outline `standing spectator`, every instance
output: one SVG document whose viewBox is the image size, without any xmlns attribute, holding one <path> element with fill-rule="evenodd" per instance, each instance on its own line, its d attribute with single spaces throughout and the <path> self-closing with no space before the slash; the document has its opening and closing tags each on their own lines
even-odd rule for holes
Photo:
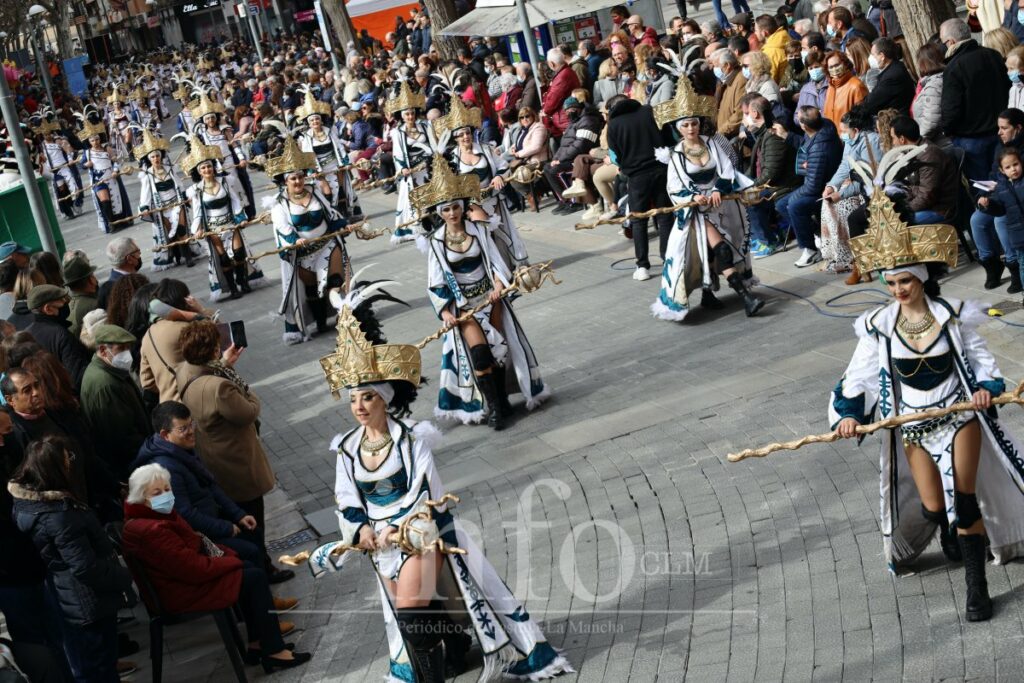
<svg viewBox="0 0 1024 683">
<path fill-rule="evenodd" d="M 547 65 L 552 71 L 554 75 L 543 96 L 541 104 L 542 117 L 552 136 L 559 138 L 569 125 L 568 114 L 562 110 L 562 105 L 574 89 L 580 87 L 575 72 L 565 64 L 565 57 L 559 48 L 552 48 L 547 53 Z"/>
<path fill-rule="evenodd" d="M 868 93 L 866 86 L 853 72 L 853 66 L 848 57 L 840 52 L 830 52 L 826 58 L 826 67 L 829 77 L 829 85 L 826 95 L 824 114 L 838 129 L 845 114 L 865 98 Z"/>
<path fill-rule="evenodd" d="M 1003 16 L 1002 26 L 1010 30 L 1015 36 L 1020 43 L 1024 43 L 1024 11 L 1019 0 L 1009 0 L 1008 6 L 1006 6 Z"/>
<path fill-rule="evenodd" d="M 808 79 L 800 89 L 797 98 L 793 121 L 799 126 L 799 112 L 801 107 L 812 106 L 824 113 L 828 88 L 828 80 L 825 67 L 825 59 L 822 53 L 815 51 L 808 53 L 805 59 L 805 66 L 807 67 Z"/>
<path fill-rule="evenodd" d="M 541 101 L 530 63 L 525 62 L 519 62 L 515 67 L 518 83 L 522 89 L 522 95 L 518 105 L 518 109 L 529 108 L 535 111 L 539 111 L 541 107 Z"/>
<path fill-rule="evenodd" d="M 69 332 L 68 316 L 70 312 L 68 294 L 64 288 L 43 283 L 33 288 L 28 297 L 28 306 L 33 314 L 33 322 L 24 329 L 34 337 L 41 348 L 54 354 L 69 372 L 75 392 L 81 387 L 82 379 L 91 355 L 78 339 Z"/>
<path fill-rule="evenodd" d="M 176 377 L 176 369 L 183 360 L 179 342 L 180 336 L 187 322 L 160 317 L 148 329 L 141 342 L 140 353 L 140 382 L 143 389 L 159 397 L 160 402 L 179 399 L 179 392 Z M 161 281 L 157 286 L 153 294 L 154 299 L 173 309 L 189 311 L 195 311 L 198 307 L 190 295 L 187 285 L 180 281 L 167 278 Z"/>
<path fill-rule="evenodd" d="M 599 107 L 617 94 L 621 94 L 624 89 L 623 83 L 618 76 L 618 70 L 614 60 L 609 58 L 602 61 L 599 67 L 597 80 L 595 80 L 593 90 L 593 99 L 595 106 Z"/>
<path fill-rule="evenodd" d="M 601 56 L 595 50 L 593 43 L 591 39 L 583 39 L 578 44 L 578 54 L 581 59 L 585 61 L 587 65 L 590 83 L 595 83 L 599 77 L 599 68 L 603 61 Z"/>
<path fill-rule="evenodd" d="M 667 193 L 667 167 L 655 157 L 655 149 L 672 144 L 654 122 L 653 109 L 620 94 L 608 101 L 608 123 L 607 134 L 609 151 L 612 155 L 612 161 L 627 179 L 629 211 L 638 212 L 670 206 L 671 201 Z M 650 279 L 648 252 L 648 218 L 631 221 L 636 262 L 633 280 L 644 281 Z M 663 259 L 674 220 L 670 213 L 654 217 L 659 233 L 659 250 Z"/>
<path fill-rule="evenodd" d="M 927 43 L 918 49 L 916 57 L 917 67 L 920 78 L 911 108 L 912 117 L 917 121 L 923 137 L 935 142 L 943 139 L 941 127 L 941 107 L 943 83 L 943 74 L 945 67 L 943 50 L 934 43 Z"/>
<path fill-rule="evenodd" d="M 769 59 L 771 66 L 770 76 L 777 83 L 781 82 L 787 66 L 786 45 L 791 41 L 787 28 L 779 25 L 774 16 L 765 14 L 757 18 L 755 22 L 755 32 L 761 45 L 761 52 Z"/>
<path fill-rule="evenodd" d="M 106 254 L 112 267 L 109 277 L 99 288 L 97 297 L 99 308 L 106 308 L 107 298 L 114 283 L 125 275 L 136 273 L 141 270 L 142 264 L 141 250 L 131 238 L 125 237 L 119 237 L 114 239 L 107 245 Z"/>
<path fill-rule="evenodd" d="M 12 241 L 8 241 L 0 244 L 0 263 L 12 263 L 20 269 L 29 267 L 29 259 L 32 253 L 31 249 Z"/>
<path fill-rule="evenodd" d="M 586 59 L 581 55 L 579 51 L 574 52 L 568 43 L 563 43 L 560 47 L 570 66 L 573 70 L 581 87 L 590 90 L 594 80 L 590 77 L 589 65 Z"/>
<path fill-rule="evenodd" d="M 645 102 L 652 107 L 672 99 L 674 92 L 675 84 L 666 69 L 668 61 L 661 57 L 650 57 L 646 60 L 645 69 L 646 76 L 645 91 Z"/>
<path fill-rule="evenodd" d="M 880 72 L 874 87 L 861 103 L 861 107 L 867 114 L 875 115 L 883 109 L 895 109 L 904 114 L 909 113 L 911 104 L 915 94 L 915 82 L 901 60 L 902 50 L 894 41 L 888 38 L 879 38 L 872 45 L 869 59 L 872 67 Z"/>
<path fill-rule="evenodd" d="M 982 45 L 992 49 L 999 53 L 1001 57 L 1005 58 L 1012 49 L 1020 44 L 1019 40 L 1010 29 L 1003 27 L 999 27 L 991 31 L 984 33 L 982 39 Z"/>
<path fill-rule="evenodd" d="M 733 53 L 726 48 L 721 48 L 713 53 L 710 60 L 716 77 L 719 83 L 716 89 L 716 98 L 718 106 L 717 123 L 717 132 L 730 139 L 738 134 L 742 120 L 742 113 L 740 101 L 746 91 L 747 80 L 742 72 L 739 61 Z"/>
<path fill-rule="evenodd" d="M 68 321 L 70 325 L 69 330 L 77 339 L 80 335 L 83 321 L 86 314 L 98 307 L 97 291 L 99 284 L 94 274 L 96 268 L 90 265 L 87 259 L 82 256 L 76 256 L 69 260 L 63 268 L 64 283 L 71 292 Z"/>
<path fill-rule="evenodd" d="M 961 19 L 949 19 L 940 25 L 940 39 L 947 48 L 947 64 L 944 74 L 940 126 L 944 133 L 952 139 L 952 144 L 964 151 L 963 170 L 969 180 L 987 179 L 998 137 L 996 121 L 1007 100 L 1010 83 L 1002 57 L 996 51 L 978 45 L 971 37 L 970 27 Z"/>
<path fill-rule="evenodd" d="M 133 360 L 131 350 L 136 338 L 121 327 L 102 323 L 92 333 L 98 348 L 84 375 L 81 393 L 81 411 L 91 426 L 98 455 L 103 458 L 121 481 L 127 481 L 131 471 L 130 466 L 150 431 L 141 392 L 130 374 Z"/>
<path fill-rule="evenodd" d="M 1007 108 L 1024 109 L 1024 78 L 1022 78 L 1024 70 L 1024 46 L 1017 46 L 1012 49 L 1006 57 L 1005 61 L 1008 77 L 1010 79 L 1011 85 L 1008 96 Z"/>
<path fill-rule="evenodd" d="M 28 295 L 35 284 L 28 269 L 23 267 L 19 271 L 15 281 L 14 292 L 15 303 L 11 315 L 7 318 L 8 322 L 12 323 L 17 331 L 24 331 L 34 320 L 32 313 L 28 306 Z"/>
<path fill-rule="evenodd" d="M 77 455 L 64 440 L 56 437 L 46 437 L 29 445 L 25 453 L 25 459 L 12 478 L 8 488 L 14 500 L 13 507 L 14 520 L 21 531 L 31 536 L 46 568 L 49 584 L 60 607 L 64 629 L 64 647 L 76 681 L 92 683 L 117 683 L 117 612 L 126 594 L 131 590 L 131 578 L 116 558 L 114 548 L 93 512 L 73 492 L 75 488 L 69 475 Z"/>
<path fill-rule="evenodd" d="M 635 14 L 629 17 L 625 23 L 625 27 L 631 38 L 633 49 L 642 44 L 647 45 L 653 48 L 659 48 L 657 33 L 653 27 L 645 27 L 642 16 Z"/>
<path fill-rule="evenodd" d="M 14 292 L 15 285 L 20 268 L 11 261 L 6 261 L 0 264 L 0 320 L 6 320 L 12 315 L 16 299 Z"/>
</svg>

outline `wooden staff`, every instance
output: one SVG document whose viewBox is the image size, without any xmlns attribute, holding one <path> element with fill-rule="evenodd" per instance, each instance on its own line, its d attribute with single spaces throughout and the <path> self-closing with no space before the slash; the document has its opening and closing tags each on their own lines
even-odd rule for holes
<svg viewBox="0 0 1024 683">
<path fill-rule="evenodd" d="M 623 217 L 607 219 L 600 219 L 593 223 L 578 223 L 574 226 L 576 230 L 592 229 L 598 225 L 609 224 L 621 224 L 628 220 L 646 219 L 657 215 L 673 213 L 682 209 L 702 206 L 695 201 L 689 201 L 667 207 L 653 209 L 640 212 L 631 212 Z M 721 197 L 721 201 L 735 200 L 749 206 L 760 202 L 773 200 L 777 194 L 774 193 L 766 197 L 761 197 L 761 190 L 770 189 L 767 185 L 747 189 L 741 192 L 728 194 Z M 704 206 L 711 206 L 707 202 Z"/>
<path fill-rule="evenodd" d="M 540 288 L 544 281 L 549 280 L 557 286 L 563 282 L 557 279 L 551 265 L 553 261 L 549 260 L 545 262 L 521 267 L 517 269 L 514 275 L 513 283 L 502 291 L 501 297 L 505 298 L 515 292 L 530 293 Z M 418 349 L 422 349 L 431 342 L 440 338 L 449 331 L 466 321 L 492 304 L 489 300 L 461 314 L 456 320 L 454 324 L 445 324 L 434 333 L 425 338 L 415 345 Z"/>
<path fill-rule="evenodd" d="M 179 201 L 162 207 L 150 209 L 128 217 L 115 221 L 111 222 L 111 226 L 126 222 L 128 222 L 155 213 L 171 210 L 179 206 L 190 203 L 190 199 L 186 197 L 185 199 Z"/>
<path fill-rule="evenodd" d="M 281 254 L 318 245 L 338 237 L 353 234 L 360 240 L 372 240 L 392 231 L 388 228 L 384 228 L 374 231 L 368 229 L 368 222 L 364 220 L 347 226 L 341 230 L 327 234 L 315 239 L 309 240 L 302 244 L 293 244 L 269 250 L 246 257 L 250 262 L 254 263 L 261 258 L 268 256 Z"/>
<path fill-rule="evenodd" d="M 266 223 L 270 217 L 270 212 L 266 211 L 259 214 L 252 219 L 244 221 L 236 225 L 216 230 L 206 232 L 201 236 L 194 235 L 163 245 L 158 245 L 151 248 L 152 251 L 157 252 L 168 250 L 174 247 L 200 241 L 209 237 L 213 237 L 232 232 L 236 230 L 243 229 L 259 223 Z"/>
<path fill-rule="evenodd" d="M 108 177 L 86 186 L 67 195 L 58 198 L 58 201 L 64 201 L 76 197 L 76 196 L 89 190 L 96 185 L 109 182 L 121 175 L 130 175 L 139 170 L 131 166 L 126 166 L 125 168 L 115 171 Z"/>
<path fill-rule="evenodd" d="M 388 178 L 372 181 L 371 181 L 360 184 L 358 188 L 360 190 L 366 190 L 378 187 L 394 182 L 404 176 L 401 171 Z M 411 175 L 427 167 L 426 161 L 413 167 L 409 175 Z"/>
<path fill-rule="evenodd" d="M 892 417 L 866 425 L 858 425 L 855 430 L 857 435 L 867 435 L 882 429 L 889 429 L 920 420 L 937 418 L 960 412 L 977 411 L 972 401 L 962 401 L 944 408 L 933 408 L 928 410 Z M 779 450 L 796 450 L 808 444 L 817 443 L 830 443 L 840 439 L 839 433 L 834 431 L 826 434 L 809 435 L 799 439 L 786 442 L 776 442 L 760 448 L 744 450 L 738 453 L 732 453 L 727 456 L 728 461 L 735 462 L 754 457 L 764 457 Z M 1011 392 L 1006 392 L 992 399 L 992 405 L 1005 405 L 1009 404 L 1024 405 L 1024 398 L 1020 397 L 1024 389 L 1024 380 Z"/>
</svg>

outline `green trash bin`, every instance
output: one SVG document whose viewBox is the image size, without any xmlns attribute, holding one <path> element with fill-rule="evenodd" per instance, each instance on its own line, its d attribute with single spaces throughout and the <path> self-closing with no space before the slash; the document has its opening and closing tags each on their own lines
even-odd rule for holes
<svg viewBox="0 0 1024 683">
<path fill-rule="evenodd" d="M 25 190 L 23 184 L 0 191 L 0 242 L 13 241 L 28 247 L 35 251 L 39 251 L 43 249 Z M 66 248 L 57 219 L 53 204 L 48 181 L 40 176 L 36 179 L 50 223 L 53 237 L 58 250 L 57 257 L 62 258 Z"/>
</svg>

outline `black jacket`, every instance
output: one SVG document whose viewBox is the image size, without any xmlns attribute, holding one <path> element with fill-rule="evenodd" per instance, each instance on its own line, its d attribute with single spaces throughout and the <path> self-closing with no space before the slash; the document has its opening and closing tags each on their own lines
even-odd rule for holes
<svg viewBox="0 0 1024 683">
<path fill-rule="evenodd" d="M 671 146 L 672 142 L 655 123 L 652 108 L 631 99 L 625 99 L 614 106 L 609 112 L 607 138 L 609 150 L 614 154 L 614 161 L 621 171 L 627 177 L 647 173 L 666 172 L 666 167 L 655 156 L 654 148 Z"/>
<path fill-rule="evenodd" d="M 107 300 L 112 289 L 118 280 L 122 278 L 125 274 L 116 270 L 112 270 L 107 280 L 100 284 L 97 294 L 97 304 L 98 308 L 107 309 Z M 271 128 L 268 126 L 272 130 L 277 130 Z"/>
<path fill-rule="evenodd" d="M 69 332 L 70 323 L 53 316 L 46 315 L 41 313 L 34 313 L 33 322 L 24 330 L 32 334 L 38 344 L 45 350 L 54 354 L 68 371 L 71 377 L 76 394 L 80 388 L 84 372 L 90 361 L 92 355 L 84 345 Z"/>
<path fill-rule="evenodd" d="M 571 164 L 574 159 L 581 154 L 587 153 L 599 143 L 603 120 L 600 114 L 593 105 L 586 105 L 583 110 L 579 119 L 571 123 L 564 133 L 554 156 L 559 162 Z"/>
<path fill-rule="evenodd" d="M 915 94 L 916 86 L 914 80 L 902 62 L 897 60 L 885 68 L 880 74 L 875 86 L 859 105 L 865 112 L 873 116 L 883 109 L 894 108 L 905 114 L 909 114 L 910 106 Z"/>
<path fill-rule="evenodd" d="M 13 518 L 13 499 L 4 485 L 0 490 L 0 567 L 0 586 L 7 587 L 40 583 L 45 577 L 45 570 L 31 537 L 18 529 Z M 6 438 L 0 449 L 0 480 L 7 482 L 20 464 L 23 457 L 23 451 L 16 439 Z"/>
<path fill-rule="evenodd" d="M 755 185 L 768 185 L 777 189 L 791 189 L 801 185 L 801 179 L 796 176 L 796 150 L 775 134 L 769 126 L 765 125 L 755 134 L 753 147 L 747 171 L 747 175 L 754 180 Z"/>
<path fill-rule="evenodd" d="M 12 313 L 7 320 L 14 325 L 17 331 L 24 331 L 34 320 L 33 315 L 25 300 L 20 300 L 15 302 Z"/>
<path fill-rule="evenodd" d="M 88 625 L 102 619 L 116 616 L 123 595 L 131 590 L 130 573 L 117 561 L 112 544 L 92 511 L 63 491 L 30 491 L 11 481 L 7 488 L 14 499 L 14 519 L 19 529 L 31 537 L 51 579 L 65 621 L 73 625 Z"/>
<path fill-rule="evenodd" d="M 977 137 L 996 135 L 998 115 L 1006 106 L 1010 84 L 1003 58 L 994 50 L 980 46 L 971 38 L 964 42 L 948 61 L 943 77 L 940 126 L 946 135 L 960 137 Z"/>
</svg>

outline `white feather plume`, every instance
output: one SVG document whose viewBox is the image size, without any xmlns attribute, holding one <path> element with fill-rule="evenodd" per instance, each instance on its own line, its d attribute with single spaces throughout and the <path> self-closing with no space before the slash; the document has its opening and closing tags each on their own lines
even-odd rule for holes
<svg viewBox="0 0 1024 683">
<path fill-rule="evenodd" d="M 668 165 L 670 161 L 671 155 L 671 148 L 667 147 L 658 147 L 654 149 L 655 156 L 658 161 L 663 164 Z"/>
</svg>

